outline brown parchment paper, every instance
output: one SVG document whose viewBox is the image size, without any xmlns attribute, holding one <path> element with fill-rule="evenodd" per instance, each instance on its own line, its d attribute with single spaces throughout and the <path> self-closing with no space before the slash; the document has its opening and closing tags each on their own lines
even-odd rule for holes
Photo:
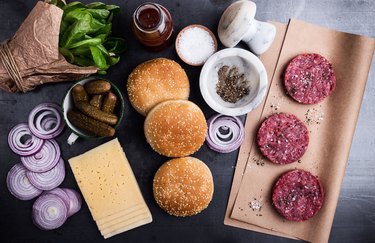
<svg viewBox="0 0 375 243">
<path fill-rule="evenodd" d="M 265 101 L 263 101 L 259 106 L 248 114 L 244 128 L 245 130 L 245 139 L 239 151 L 238 159 L 233 179 L 231 190 L 225 215 L 224 224 L 232 226 L 255 231 L 265 233 L 272 233 L 275 235 L 293 238 L 291 236 L 277 232 L 273 232 L 267 229 L 251 224 L 234 219 L 230 217 L 236 197 L 240 187 L 245 167 L 253 142 L 252 134 L 258 125 L 261 117 Z M 268 89 L 269 89 L 280 53 L 287 29 L 287 25 L 276 22 L 271 22 L 277 28 L 275 39 L 270 48 L 261 57 L 261 59 L 264 64 L 267 71 L 268 79 Z"/>
<path fill-rule="evenodd" d="M 271 84 L 259 122 L 249 130 L 246 131 L 247 139 L 253 141 L 246 146 L 250 146 L 248 156 L 241 156 L 239 163 L 246 164 L 240 187 L 230 217 L 235 220 L 260 227 L 272 234 L 282 233 L 297 238 L 313 242 L 328 242 L 329 235 L 331 228 L 354 132 L 375 46 L 375 40 L 366 37 L 334 31 L 297 20 L 292 19 L 289 24 Z M 310 141 L 309 146 L 301 161 L 286 165 L 275 165 L 265 159 L 260 153 L 254 142 L 259 125 L 267 116 L 279 112 L 286 112 L 294 114 L 307 124 L 310 132 Z M 337 85 L 334 93 L 318 105 L 303 105 L 296 102 L 286 95 L 282 82 L 282 74 L 288 62 L 294 57 L 300 53 L 316 52 L 324 56 L 332 63 L 337 79 Z M 274 209 L 271 201 L 272 187 L 279 176 L 286 172 L 295 168 L 304 169 L 318 176 L 325 190 L 325 201 L 321 210 L 316 216 L 306 222 L 295 222 L 284 220 Z M 255 201 L 261 203 L 262 207 L 260 211 L 252 209 L 248 204 Z M 248 116 L 247 122 L 251 121 L 252 116 Z M 308 123 L 308 119 L 312 119 L 312 123 Z"/>
<path fill-rule="evenodd" d="M 39 1 L 21 25 L 13 37 L 7 41 L 10 50 L 15 60 L 23 80 L 22 85 L 22 91 L 10 77 L 4 67 L 0 60 L 0 88 L 8 92 L 16 92 L 21 91 L 26 92 L 33 89 L 40 84 L 54 82 L 76 80 L 97 72 L 97 67 L 81 67 L 68 63 L 65 59 L 59 52 L 59 36 L 61 19 L 64 11 L 54 5 Z"/>
</svg>

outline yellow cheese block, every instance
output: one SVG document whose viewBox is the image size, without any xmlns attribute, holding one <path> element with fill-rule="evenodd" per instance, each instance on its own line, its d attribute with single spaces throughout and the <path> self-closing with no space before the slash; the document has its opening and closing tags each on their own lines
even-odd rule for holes
<svg viewBox="0 0 375 243">
<path fill-rule="evenodd" d="M 140 216 L 133 218 L 128 224 L 124 224 L 123 226 L 119 228 L 113 229 L 109 232 L 105 234 L 102 233 L 103 237 L 106 239 L 113 236 L 124 232 L 135 228 L 149 223 L 152 222 L 152 217 L 149 217 L 152 215 L 143 216 L 145 215 L 140 215 Z"/>
<path fill-rule="evenodd" d="M 111 222 L 120 218 L 122 218 L 128 214 L 141 209 L 145 208 L 146 206 L 142 204 L 138 204 L 138 205 L 125 209 L 117 213 L 106 217 L 102 219 L 96 220 L 96 224 L 99 226 L 101 226 Z"/>
<path fill-rule="evenodd" d="M 130 213 L 125 216 L 118 218 L 112 221 L 102 225 L 97 225 L 100 231 L 102 232 L 111 231 L 113 228 L 116 229 L 120 228 L 124 223 L 140 215 L 144 215 L 146 217 L 149 215 L 151 215 L 148 209 L 147 208 L 143 208 L 143 209 L 138 210 Z"/>
<path fill-rule="evenodd" d="M 132 171 L 129 163 L 117 139 L 114 139 L 83 154 L 69 160 L 70 165 L 76 180 L 81 191 L 92 215 L 95 221 L 105 224 L 116 218 L 126 215 L 126 210 L 131 210 L 142 205 L 147 208 L 150 219 L 152 221 L 151 215 L 143 198 L 135 177 Z M 115 228 L 113 232 L 125 232 Z M 141 226 L 137 221 L 133 224 Z M 141 221 L 144 222 L 143 218 Z"/>
</svg>

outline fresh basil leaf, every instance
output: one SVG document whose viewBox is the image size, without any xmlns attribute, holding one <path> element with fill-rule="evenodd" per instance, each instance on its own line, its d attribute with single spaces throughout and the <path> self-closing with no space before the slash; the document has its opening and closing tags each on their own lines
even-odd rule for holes
<svg viewBox="0 0 375 243">
<path fill-rule="evenodd" d="M 108 66 L 105 58 L 103 54 L 97 47 L 91 46 L 90 47 L 91 52 L 95 65 L 101 70 L 105 70 L 110 66 Z"/>
<path fill-rule="evenodd" d="M 105 75 L 108 73 L 106 71 L 102 70 L 98 70 L 97 73 L 101 75 Z"/>
<path fill-rule="evenodd" d="M 116 54 L 119 54 L 125 51 L 127 47 L 125 40 L 121 38 L 113 37 L 109 37 L 103 44 L 104 47 L 110 52 L 112 52 Z"/>
<path fill-rule="evenodd" d="M 98 38 L 89 38 L 91 39 L 87 39 L 73 43 L 65 47 L 69 49 L 80 47 L 87 46 L 96 46 L 101 44 L 102 43 L 102 39 Z"/>
<path fill-rule="evenodd" d="M 60 46 L 65 47 L 70 45 L 74 40 L 79 38 L 83 36 L 92 29 L 91 26 L 91 22 L 92 18 L 91 15 L 84 15 L 83 18 L 77 21 L 69 27 L 68 28 L 64 33 L 60 43 Z"/>
</svg>

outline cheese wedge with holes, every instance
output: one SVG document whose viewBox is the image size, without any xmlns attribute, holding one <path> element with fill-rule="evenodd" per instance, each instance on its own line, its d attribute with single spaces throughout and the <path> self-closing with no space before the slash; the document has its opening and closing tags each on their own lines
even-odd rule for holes
<svg viewBox="0 0 375 243">
<path fill-rule="evenodd" d="M 101 234 L 106 238 L 142 225 L 148 223 L 152 222 L 152 216 L 144 200 L 136 180 L 129 163 L 118 140 L 114 139 L 83 154 L 68 160 L 75 178 L 91 213 L 99 228 L 105 229 L 105 234 Z M 132 211 L 138 211 L 142 214 L 138 218 L 134 217 Z M 125 225 L 123 224 L 116 224 L 112 222 L 131 222 Z"/>
</svg>

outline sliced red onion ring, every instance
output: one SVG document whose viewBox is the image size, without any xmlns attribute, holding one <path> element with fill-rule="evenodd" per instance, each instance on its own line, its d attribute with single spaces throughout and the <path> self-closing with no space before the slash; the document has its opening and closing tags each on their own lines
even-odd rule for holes
<svg viewBox="0 0 375 243">
<path fill-rule="evenodd" d="M 42 195 L 34 202 L 32 210 L 32 218 L 35 225 L 39 228 L 43 230 L 50 230 L 55 229 L 63 225 L 67 218 L 67 208 L 63 200 L 59 196 L 52 194 L 48 193 Z"/>
<path fill-rule="evenodd" d="M 48 191 L 44 191 L 42 195 L 47 194 L 51 194 L 59 196 L 64 202 L 65 205 L 68 210 L 68 218 L 69 216 L 70 200 L 70 199 L 67 193 L 61 188 L 58 188 L 58 187 Z"/>
<path fill-rule="evenodd" d="M 33 172 L 39 172 L 39 173 L 48 171 L 55 167 L 58 162 L 59 162 L 61 153 L 60 148 L 58 144 L 54 139 L 49 139 L 51 140 L 45 140 L 45 142 L 40 151 L 30 156 L 22 157 L 21 156 L 21 161 L 24 166 L 29 170 Z"/>
<path fill-rule="evenodd" d="M 27 176 L 31 184 L 32 184 L 37 188 L 43 190 L 51 190 L 55 188 L 60 185 L 63 181 L 65 177 L 65 167 L 64 162 L 62 158 L 60 158 L 59 161 L 54 168 L 46 172 L 40 173 L 33 172 L 31 171 L 27 171 Z"/>
<path fill-rule="evenodd" d="M 224 153 L 228 153 L 238 149 L 241 145 L 244 139 L 244 128 L 241 120 L 233 116 L 228 116 L 219 114 L 213 116 L 207 121 L 208 125 L 208 133 L 206 139 L 208 146 L 213 150 L 217 152 Z"/>
<path fill-rule="evenodd" d="M 70 202 L 70 206 L 68 209 L 68 217 L 69 217 L 74 214 L 78 212 L 80 209 L 82 205 L 82 198 L 78 192 L 72 189 L 64 188 L 61 189 L 69 196 Z"/>
<path fill-rule="evenodd" d="M 41 139 L 37 137 L 32 134 L 27 123 L 21 123 L 12 128 L 8 136 L 8 143 L 11 150 L 15 153 L 22 156 L 27 156 L 32 155 L 36 153 L 40 150 L 44 143 L 44 140 Z"/>
<path fill-rule="evenodd" d="M 29 181 L 26 175 L 27 170 L 26 169 L 21 163 L 16 163 L 10 170 L 7 175 L 7 181 L 6 179 L 8 189 L 12 195 L 21 200 L 29 200 L 34 198 L 40 195 L 42 192 L 41 190 L 33 186 Z"/>
<path fill-rule="evenodd" d="M 57 136 L 62 132 L 64 128 L 64 124 L 60 114 L 61 110 L 59 106 L 53 103 L 42 103 L 35 107 L 30 113 L 28 121 L 31 132 L 36 136 L 43 139 L 49 139 L 53 138 Z"/>
</svg>

